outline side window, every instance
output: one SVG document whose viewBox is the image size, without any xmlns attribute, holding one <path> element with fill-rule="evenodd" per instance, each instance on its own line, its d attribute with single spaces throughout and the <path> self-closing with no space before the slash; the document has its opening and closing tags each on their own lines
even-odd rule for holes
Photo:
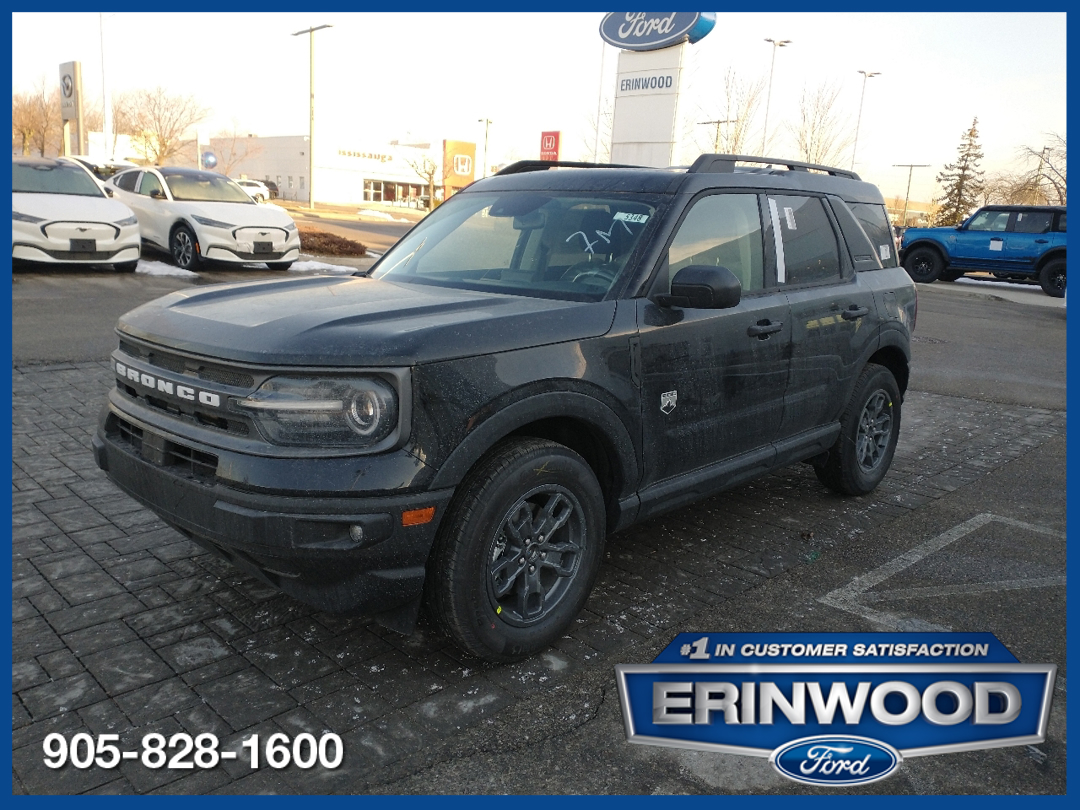
<svg viewBox="0 0 1080 810">
<path fill-rule="evenodd" d="M 764 289 L 764 270 L 762 232 L 757 194 L 718 194 L 702 198 L 695 203 L 681 224 L 668 252 L 668 285 L 678 270 L 690 265 L 723 266 L 732 271 L 740 280 L 744 292 Z"/>
<path fill-rule="evenodd" d="M 116 178 L 115 185 L 123 190 L 131 192 L 135 192 L 135 183 L 141 173 L 137 170 L 123 173 Z"/>
<path fill-rule="evenodd" d="M 852 211 L 870 240 L 877 250 L 879 260 L 884 267 L 897 267 L 896 261 L 893 229 L 888 220 L 887 212 L 883 206 L 874 204 L 858 203 L 849 205 Z"/>
<path fill-rule="evenodd" d="M 821 200 L 815 197 L 783 196 L 770 196 L 768 202 L 773 225 L 777 257 L 777 281 L 783 284 L 800 284 L 838 281 L 841 277 L 841 266 L 837 238 Z"/>
<path fill-rule="evenodd" d="M 1006 230 L 1010 216 L 1008 211 L 981 211 L 973 218 L 968 226 L 967 230 L 976 231 L 995 231 L 1002 232 Z"/>
<path fill-rule="evenodd" d="M 1033 212 L 1017 212 L 1011 231 L 1018 233 L 1023 233 L 1040 234 L 1049 232 L 1051 227 L 1052 213 L 1044 211 L 1037 211 Z"/>
<path fill-rule="evenodd" d="M 149 197 L 152 191 L 157 190 L 163 193 L 162 185 L 157 176 L 149 172 L 144 172 L 139 186 L 138 193 Z"/>
<path fill-rule="evenodd" d="M 1056 231 L 1062 233 L 1066 233 L 1066 212 L 1062 212 L 1059 216 Z"/>
</svg>

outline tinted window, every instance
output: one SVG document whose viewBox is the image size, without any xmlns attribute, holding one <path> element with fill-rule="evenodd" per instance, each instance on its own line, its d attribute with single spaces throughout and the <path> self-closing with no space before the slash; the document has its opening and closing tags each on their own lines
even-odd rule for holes
<svg viewBox="0 0 1080 810">
<path fill-rule="evenodd" d="M 381 261 L 375 276 L 389 280 L 540 297 L 599 302 L 618 281 L 655 208 L 637 195 L 562 196 L 524 192 L 457 194 L 403 238 Z"/>
<path fill-rule="evenodd" d="M 695 203 L 681 224 L 668 252 L 668 285 L 678 270 L 690 265 L 722 266 L 732 271 L 740 280 L 744 291 L 762 290 L 764 286 L 762 231 L 757 195 L 752 194 L 720 194 L 704 197 Z"/>
<path fill-rule="evenodd" d="M 1040 211 L 1033 212 L 1017 212 L 1012 229 L 1013 232 L 1022 233 L 1030 233 L 1039 234 L 1049 232 L 1053 216 L 1052 212 Z"/>
<path fill-rule="evenodd" d="M 162 174 L 175 201 L 206 201 L 254 204 L 250 196 L 232 181 L 223 175 L 207 172 L 186 171 L 182 172 L 162 170 Z"/>
<path fill-rule="evenodd" d="M 889 224 L 888 219 L 884 206 L 868 204 L 850 204 L 850 208 L 877 251 L 879 260 L 884 267 L 897 267 L 893 230 Z"/>
<path fill-rule="evenodd" d="M 135 184 L 140 172 L 136 170 L 119 174 L 113 182 L 119 188 L 131 192 L 135 192 Z"/>
<path fill-rule="evenodd" d="M 156 175 L 149 172 L 144 172 L 138 190 L 138 194 L 149 196 L 152 191 L 156 190 L 160 191 L 164 194 L 162 186 Z"/>
<path fill-rule="evenodd" d="M 59 194 L 94 197 L 103 197 L 104 193 L 86 171 L 76 165 L 56 162 L 24 163 L 12 162 L 12 192 L 27 193 Z"/>
<path fill-rule="evenodd" d="M 1062 212 L 1059 216 L 1056 230 L 1057 232 L 1066 233 L 1066 212 Z"/>
<path fill-rule="evenodd" d="M 841 272 L 837 238 L 820 199 L 813 197 L 783 196 L 769 196 L 768 201 L 773 224 L 777 258 L 777 278 L 780 283 L 799 284 L 838 280 Z"/>
</svg>

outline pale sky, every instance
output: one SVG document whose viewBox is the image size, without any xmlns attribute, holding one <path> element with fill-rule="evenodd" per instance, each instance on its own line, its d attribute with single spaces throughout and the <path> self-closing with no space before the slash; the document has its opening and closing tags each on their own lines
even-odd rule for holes
<svg viewBox="0 0 1080 810">
<path fill-rule="evenodd" d="M 193 95 L 213 112 L 203 126 L 209 135 L 232 129 L 264 136 L 308 133 L 308 36 L 292 37 L 292 32 L 327 23 L 334 28 L 316 32 L 316 140 L 361 148 L 398 141 L 474 140 L 481 160 L 485 127 L 478 119 L 490 119 L 488 166 L 537 155 L 541 130 L 561 130 L 563 159 L 591 159 L 598 99 L 613 97 L 618 50 L 603 44 L 597 31 L 603 13 L 171 13 L 120 13 L 104 14 L 104 72 L 111 93 L 160 85 L 173 94 Z M 719 13 L 715 30 L 690 49 L 683 110 L 687 118 L 702 121 L 720 118 L 724 74 L 732 67 L 746 81 L 768 76 L 772 48 L 764 38 L 793 40 L 777 53 L 769 116 L 771 156 L 796 156 L 784 126 L 796 120 L 801 92 L 831 81 L 841 88 L 838 106 L 854 128 L 864 78 L 856 71 L 881 72 L 866 83 L 855 170 L 879 187 L 887 199 L 904 194 L 909 172 L 892 164 L 931 164 L 914 172 L 912 199 L 925 201 L 938 194 L 934 177 L 954 157 L 962 135 L 977 115 L 986 172 L 1016 168 L 1020 146 L 1043 147 L 1046 133 L 1066 134 L 1066 15 L 1062 13 Z M 56 86 L 62 62 L 81 60 L 85 95 L 94 101 L 102 98 L 102 46 L 98 13 L 12 13 L 13 91 L 29 90 L 42 79 Z M 710 152 L 714 128 L 701 126 L 700 143 Z"/>
</svg>

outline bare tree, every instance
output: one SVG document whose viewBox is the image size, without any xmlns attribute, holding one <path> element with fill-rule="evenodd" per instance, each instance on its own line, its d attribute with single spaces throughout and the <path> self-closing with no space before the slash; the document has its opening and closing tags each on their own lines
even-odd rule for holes
<svg viewBox="0 0 1080 810">
<path fill-rule="evenodd" d="M 715 128 L 710 131 L 707 145 L 701 151 L 735 154 L 746 154 L 749 150 L 750 137 L 765 90 L 766 80 L 762 77 L 751 81 L 740 76 L 733 68 L 729 68 L 724 78 L 724 98 L 722 103 L 712 108 L 711 112 L 703 113 L 711 119 L 710 124 Z M 700 146 L 704 140 L 699 129 L 695 139 Z"/>
<path fill-rule="evenodd" d="M 853 142 L 852 129 L 836 108 L 840 90 L 839 85 L 824 83 L 813 90 L 804 89 L 801 98 L 798 125 L 787 127 L 795 139 L 800 159 L 810 163 L 825 165 L 838 165 L 847 149 L 851 147 Z"/>
<path fill-rule="evenodd" d="M 436 179 L 439 173 L 439 165 L 427 155 L 421 158 L 415 160 L 406 158 L 405 163 L 427 184 L 428 190 L 429 210 L 433 210 L 438 204 L 435 193 Z M 440 181 L 445 183 L 445 171 Z"/>
<path fill-rule="evenodd" d="M 614 101 L 606 99 L 600 110 L 600 117 L 598 122 L 595 113 L 589 113 L 583 132 L 580 154 L 576 159 L 599 163 L 610 162 L 612 127 L 614 112 Z"/>
<path fill-rule="evenodd" d="M 213 139 L 214 145 L 218 152 L 218 160 L 217 171 L 230 177 L 245 159 L 257 157 L 264 150 L 250 136 L 246 136 L 240 133 L 238 121 L 233 118 L 231 130 L 224 130 L 218 133 Z"/>
<path fill-rule="evenodd" d="M 12 124 L 13 148 L 20 149 L 22 155 L 30 155 L 35 135 L 38 129 L 38 124 L 34 94 L 29 92 L 13 93 L 12 106 Z"/>
<path fill-rule="evenodd" d="M 1057 133 L 1048 133 L 1048 144 L 1039 149 L 1024 145 L 1021 151 L 1024 156 L 1038 161 L 1037 168 L 1030 172 L 1030 179 L 1042 198 L 1050 204 L 1065 205 L 1067 197 L 1067 185 L 1066 181 L 1067 167 L 1066 137 Z"/>
<path fill-rule="evenodd" d="M 190 144 L 183 140 L 184 133 L 207 117 L 209 111 L 198 104 L 193 96 L 172 95 L 160 86 L 152 90 L 137 90 L 127 94 L 124 100 L 126 111 L 130 116 L 131 138 L 151 163 L 159 165 L 180 154 Z"/>
</svg>

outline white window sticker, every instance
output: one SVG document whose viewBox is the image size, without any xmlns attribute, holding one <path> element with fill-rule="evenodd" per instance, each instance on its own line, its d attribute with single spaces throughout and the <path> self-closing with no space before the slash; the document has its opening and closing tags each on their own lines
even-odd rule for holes
<svg viewBox="0 0 1080 810">
<path fill-rule="evenodd" d="M 891 250 L 889 244 L 881 244 L 879 251 L 880 259 L 883 261 L 889 260 L 891 256 Z"/>
<path fill-rule="evenodd" d="M 1002 251 L 1003 247 L 1003 240 L 999 239 L 992 239 L 990 242 L 990 251 Z"/>
<path fill-rule="evenodd" d="M 770 211 L 777 267 L 776 270 L 778 283 L 785 283 L 786 279 L 786 267 L 782 236 L 781 235 L 778 208 L 775 199 L 769 198 L 768 202 Z"/>
<path fill-rule="evenodd" d="M 788 229 L 793 231 L 798 229 L 797 228 L 793 210 L 790 206 L 783 209 L 784 215 Z"/>
<path fill-rule="evenodd" d="M 650 216 L 643 214 L 637 214 L 622 212 L 618 212 L 614 214 L 614 220 L 628 222 L 645 224 Z"/>
</svg>

